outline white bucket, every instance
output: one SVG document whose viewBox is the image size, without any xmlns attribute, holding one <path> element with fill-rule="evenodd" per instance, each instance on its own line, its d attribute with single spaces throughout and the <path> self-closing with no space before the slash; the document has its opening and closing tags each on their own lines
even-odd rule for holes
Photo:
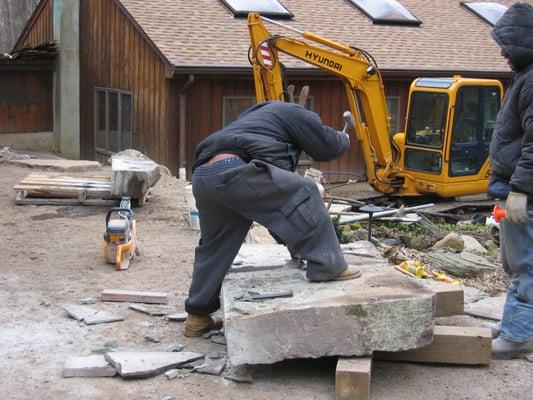
<svg viewBox="0 0 533 400">
<path fill-rule="evenodd" d="M 194 230 L 200 230 L 199 215 L 196 205 L 192 190 L 192 184 L 190 184 L 185 186 L 185 200 L 187 208 L 190 227 Z"/>
</svg>

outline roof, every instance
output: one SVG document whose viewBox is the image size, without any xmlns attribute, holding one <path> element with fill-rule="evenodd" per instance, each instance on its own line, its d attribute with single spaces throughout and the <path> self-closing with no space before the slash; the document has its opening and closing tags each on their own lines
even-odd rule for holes
<svg viewBox="0 0 533 400">
<path fill-rule="evenodd" d="M 400 0 L 401 4 L 423 23 L 419 26 L 404 26 L 376 25 L 366 16 L 346 0 L 280 0 L 294 15 L 294 19 L 279 21 L 296 29 L 309 31 L 329 39 L 361 48 L 373 55 L 382 70 L 397 71 L 413 70 L 424 71 L 459 71 L 505 72 L 509 69 L 490 33 L 491 26 L 463 7 L 458 0 Z M 246 18 L 235 18 L 219 0 L 118 0 L 136 21 L 171 64 L 177 67 L 248 67 L 247 53 L 249 44 Z M 313 67 L 289 57 L 282 60 L 288 68 Z M 269 28 L 273 33 L 294 34 L 269 24 Z M 515 0 L 492 0 L 505 5 L 512 5 Z"/>
</svg>

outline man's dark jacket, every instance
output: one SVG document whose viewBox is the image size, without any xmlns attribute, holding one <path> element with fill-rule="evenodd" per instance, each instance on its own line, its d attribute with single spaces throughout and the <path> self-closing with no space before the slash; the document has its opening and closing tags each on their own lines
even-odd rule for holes
<svg viewBox="0 0 533 400">
<path fill-rule="evenodd" d="M 488 191 L 492 197 L 503 199 L 507 196 L 509 189 L 516 192 L 527 193 L 531 199 L 533 192 L 533 7 L 525 3 L 518 3 L 510 7 L 493 28 L 492 35 L 495 40 L 506 52 L 509 56 L 515 72 L 514 78 L 505 95 L 498 117 L 490 148 L 491 165 L 493 174 Z"/>
<path fill-rule="evenodd" d="M 193 171 L 199 166 L 215 155 L 221 153 L 234 153 L 247 162 L 253 159 L 260 160 L 286 170 L 294 170 L 299 152 L 303 150 L 316 161 L 329 161 L 337 158 L 345 152 L 349 145 L 348 137 L 327 126 L 323 125 L 319 116 L 297 104 L 274 101 L 257 104 L 245 111 L 232 123 L 207 137 L 198 145 L 193 166 Z"/>
</svg>

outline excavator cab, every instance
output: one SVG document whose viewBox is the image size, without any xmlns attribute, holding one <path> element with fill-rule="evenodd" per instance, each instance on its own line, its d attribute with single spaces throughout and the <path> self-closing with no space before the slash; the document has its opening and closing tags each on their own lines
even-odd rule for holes
<svg viewBox="0 0 533 400">
<path fill-rule="evenodd" d="M 502 86 L 497 81 L 463 78 L 456 76 L 452 78 L 420 78 L 414 81 L 411 86 L 405 130 L 405 134 L 400 134 L 394 139 L 402 149 L 403 160 L 400 167 L 413 178 L 418 193 L 450 197 L 471 194 L 474 187 L 478 194 L 483 191 L 489 175 L 488 151 L 502 94 Z"/>
</svg>

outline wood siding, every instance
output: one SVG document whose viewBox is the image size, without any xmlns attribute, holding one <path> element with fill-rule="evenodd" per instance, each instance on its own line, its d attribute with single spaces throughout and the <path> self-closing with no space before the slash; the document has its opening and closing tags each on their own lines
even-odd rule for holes
<svg viewBox="0 0 533 400">
<path fill-rule="evenodd" d="M 229 77 L 225 79 L 218 78 L 198 78 L 188 90 L 186 114 L 186 167 L 190 177 L 190 170 L 197 144 L 211 133 L 221 128 L 223 119 L 223 96 L 254 96 L 253 81 L 249 78 L 241 78 Z M 339 80 L 297 80 L 291 79 L 290 83 L 295 84 L 297 91 L 304 85 L 310 85 L 313 104 L 313 110 L 320 115 L 324 123 L 333 127 L 338 130 L 342 130 L 344 126 L 342 116 L 343 112 L 349 109 L 344 87 Z M 359 143 L 354 138 L 349 149 L 340 159 L 325 163 L 314 163 L 313 167 L 317 168 L 328 173 L 326 178 L 333 181 L 351 179 L 364 176 L 365 166 Z M 408 90 L 410 82 L 393 81 L 385 83 L 386 95 L 396 96 L 400 97 L 400 126 L 403 126 L 404 116 L 406 111 Z"/>
<path fill-rule="evenodd" d="M 124 11 L 114 0 L 92 0 L 80 2 L 80 77 L 81 140 L 82 158 L 106 160 L 107 156 L 95 153 L 94 147 L 94 93 L 96 87 L 129 91 L 133 94 L 133 147 L 142 152 L 155 161 L 169 167 L 173 173 L 177 173 L 177 143 L 175 137 L 176 131 L 168 128 L 178 125 L 176 113 L 169 112 L 173 106 L 172 100 L 168 96 L 172 82 L 166 78 L 166 65 L 143 34 L 135 26 Z"/>
<path fill-rule="evenodd" d="M 30 19 L 28 24 L 17 42 L 16 48 L 19 48 L 27 46 L 35 46 L 45 42 L 50 42 L 54 40 L 53 25 L 53 0 L 45 0 L 40 3 Z"/>
<path fill-rule="evenodd" d="M 53 76 L 51 71 L 1 71 L 0 76 L 0 133 L 11 133 L 44 132 L 53 130 Z"/>
</svg>

